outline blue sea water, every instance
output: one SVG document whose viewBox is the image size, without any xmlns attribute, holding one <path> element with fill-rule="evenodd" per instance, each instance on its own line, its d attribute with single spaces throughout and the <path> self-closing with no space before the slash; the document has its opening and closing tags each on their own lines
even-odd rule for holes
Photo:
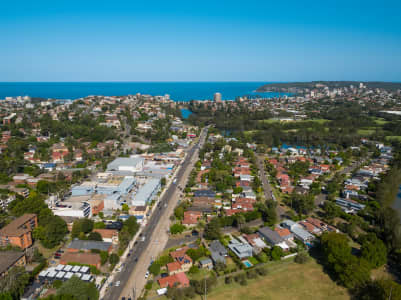
<svg viewBox="0 0 401 300">
<path fill-rule="evenodd" d="M 214 93 L 221 92 L 223 100 L 234 100 L 237 96 L 254 95 L 259 95 L 265 97 L 275 97 L 281 95 L 278 93 L 256 93 L 255 90 L 267 82 L 0 82 L 0 99 L 7 97 L 26 96 L 47 98 L 68 99 L 75 99 L 91 95 L 118 96 L 140 93 L 142 94 L 159 95 L 169 94 L 171 99 L 177 101 L 204 100 L 213 98 Z"/>
</svg>

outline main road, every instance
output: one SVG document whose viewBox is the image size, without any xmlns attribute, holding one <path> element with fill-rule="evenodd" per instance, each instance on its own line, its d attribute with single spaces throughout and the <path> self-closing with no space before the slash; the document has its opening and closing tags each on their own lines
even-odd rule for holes
<svg viewBox="0 0 401 300">
<path fill-rule="evenodd" d="M 113 284 L 102 299 L 115 300 L 125 297 L 126 299 L 139 297 L 147 281 L 145 274 L 152 260 L 155 259 L 164 248 L 168 240 L 168 230 L 170 223 L 169 218 L 178 202 L 189 175 L 194 165 L 198 158 L 199 149 L 203 146 L 206 138 L 208 128 L 204 128 L 201 133 L 198 142 L 189 149 L 185 158 L 178 171 L 174 180 L 167 189 L 158 203 L 146 226 L 143 230 L 139 241 L 135 243 L 121 271 L 115 277 Z M 119 282 L 118 286 L 115 285 Z"/>
</svg>

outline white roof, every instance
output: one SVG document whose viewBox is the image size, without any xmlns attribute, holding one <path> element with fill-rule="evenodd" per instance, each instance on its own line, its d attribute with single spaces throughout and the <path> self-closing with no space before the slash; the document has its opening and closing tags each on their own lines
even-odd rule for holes
<svg viewBox="0 0 401 300">
<path fill-rule="evenodd" d="M 167 288 L 160 288 L 162 289 L 158 289 L 157 292 L 158 295 L 163 295 L 167 292 Z"/>
<path fill-rule="evenodd" d="M 58 271 L 62 271 L 64 267 L 64 265 L 60 264 L 58 265 L 57 265 L 55 269 Z"/>
<path fill-rule="evenodd" d="M 75 266 L 72 268 L 72 272 L 79 272 L 81 268 L 80 266 Z"/>
<path fill-rule="evenodd" d="M 66 272 L 61 271 L 57 273 L 56 278 L 63 278 L 66 273 Z"/>
<path fill-rule="evenodd" d="M 74 266 L 68 265 L 67 264 L 64 268 L 64 271 L 69 272 L 70 272 L 73 267 Z"/>
<path fill-rule="evenodd" d="M 81 276 L 83 277 L 81 279 L 85 281 L 89 281 L 90 280 L 92 276 L 89 274 L 85 274 Z"/>
<path fill-rule="evenodd" d="M 54 278 L 57 274 L 57 272 L 55 271 L 50 271 L 47 275 L 47 277 Z"/>
</svg>

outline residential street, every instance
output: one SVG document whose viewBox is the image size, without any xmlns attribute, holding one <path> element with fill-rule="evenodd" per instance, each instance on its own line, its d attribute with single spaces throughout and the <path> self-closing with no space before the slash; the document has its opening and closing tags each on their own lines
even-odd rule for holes
<svg viewBox="0 0 401 300">
<path fill-rule="evenodd" d="M 257 166 L 259 170 L 259 175 L 262 182 L 262 186 L 263 188 L 266 201 L 276 201 L 274 198 L 273 192 L 267 177 L 266 174 L 264 166 L 264 156 L 262 156 L 256 155 L 256 160 Z M 282 219 L 285 215 L 285 210 L 279 205 L 277 205 L 276 210 L 277 216 L 281 217 Z"/>
</svg>

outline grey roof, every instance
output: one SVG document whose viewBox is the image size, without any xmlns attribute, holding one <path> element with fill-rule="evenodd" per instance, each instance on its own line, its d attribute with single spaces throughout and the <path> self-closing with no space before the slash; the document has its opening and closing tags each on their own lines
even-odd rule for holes
<svg viewBox="0 0 401 300">
<path fill-rule="evenodd" d="M 275 245 L 280 243 L 284 241 L 284 240 L 277 232 L 272 230 L 268 227 L 263 227 L 259 229 L 258 232 L 262 237 L 266 239 L 266 241 L 273 245 Z"/>
<path fill-rule="evenodd" d="M 247 243 L 243 243 L 235 240 L 231 240 L 229 245 L 227 246 L 240 258 L 242 258 L 252 256 L 252 252 L 253 250 L 252 246 Z"/>
<path fill-rule="evenodd" d="M 15 262 L 19 260 L 21 257 L 25 255 L 24 252 L 12 251 L 1 251 L 0 254 L 0 274 L 1 274 L 6 271 L 13 266 Z"/>
<path fill-rule="evenodd" d="M 103 251 L 108 251 L 112 244 L 113 243 L 99 241 L 79 240 L 74 240 L 66 247 L 72 249 L 86 250 L 97 249 Z"/>
<path fill-rule="evenodd" d="M 194 191 L 194 197 L 209 197 L 214 198 L 215 196 L 215 192 L 211 190 L 198 190 Z"/>
<path fill-rule="evenodd" d="M 221 255 L 217 252 L 211 252 L 211 257 L 214 263 L 220 262 L 225 263 L 226 263 L 226 261 L 225 257 Z"/>
<path fill-rule="evenodd" d="M 297 224 L 297 226 L 293 226 L 293 227 L 291 230 L 297 238 L 301 239 L 303 241 L 311 240 L 315 238 L 314 236 L 307 231 L 303 229 L 300 225 Z"/>
<path fill-rule="evenodd" d="M 160 180 L 158 179 L 152 178 L 141 187 L 139 189 L 136 195 L 133 195 L 133 201 L 138 203 L 139 202 L 145 202 L 145 203 L 149 200 L 151 200 L 149 198 L 155 190 L 159 187 L 160 183 Z"/>
<path fill-rule="evenodd" d="M 107 165 L 107 170 L 119 170 L 117 169 L 121 166 L 130 166 L 135 167 L 145 159 L 141 157 L 128 158 L 126 157 L 120 157 L 116 159 Z"/>
<path fill-rule="evenodd" d="M 286 220 L 285 220 L 280 224 L 284 224 L 282 225 L 290 229 L 295 225 L 297 224 L 293 221 L 288 219 Z"/>
<path fill-rule="evenodd" d="M 201 260 L 198 262 L 202 265 L 204 265 L 212 263 L 212 260 L 210 258 L 206 258 Z"/>
<path fill-rule="evenodd" d="M 209 248 L 212 253 L 214 252 L 219 253 L 222 255 L 227 255 L 227 249 L 217 240 L 213 240 L 210 245 Z"/>
</svg>

